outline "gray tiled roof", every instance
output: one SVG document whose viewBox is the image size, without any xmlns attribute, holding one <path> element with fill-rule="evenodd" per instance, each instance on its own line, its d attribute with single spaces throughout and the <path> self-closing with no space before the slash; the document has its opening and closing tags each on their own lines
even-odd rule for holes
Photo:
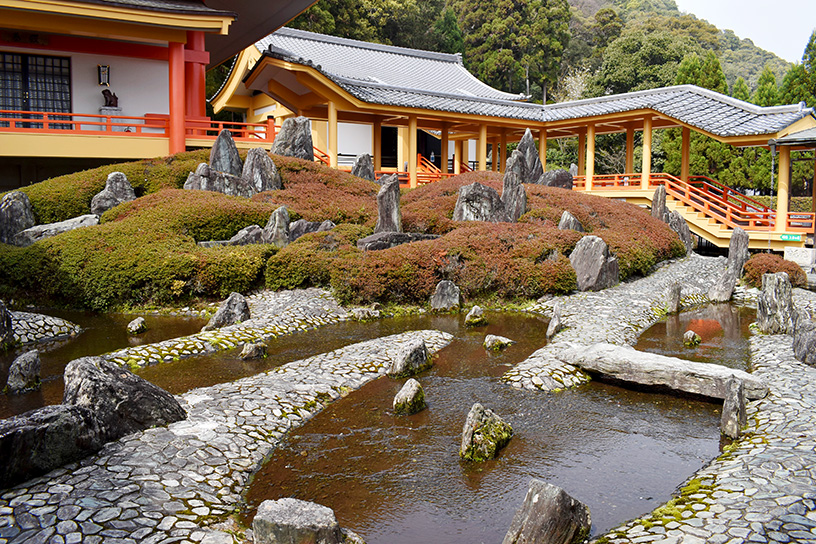
<svg viewBox="0 0 816 544">
<path fill-rule="evenodd" d="M 83 3 L 115 6 L 136 9 L 151 11 L 156 11 L 170 13 L 186 13 L 202 15 L 227 15 L 234 16 L 235 14 L 231 12 L 217 10 L 209 8 L 200 0 L 78 0 Z"/>
<path fill-rule="evenodd" d="M 547 105 L 520 102 L 521 96 L 502 92 L 479 81 L 465 69 L 459 56 L 367 43 L 291 29 L 283 28 L 255 43 L 258 50 L 269 56 L 314 67 L 358 99 L 368 103 L 525 120 L 536 124 L 577 119 L 640 110 L 651 110 L 720 137 L 774 134 L 813 111 L 797 105 L 762 108 L 694 85 L 684 85 Z"/>
<path fill-rule="evenodd" d="M 774 141 L 778 145 L 805 145 L 816 146 L 816 128 L 812 128 L 789 134 Z"/>
</svg>

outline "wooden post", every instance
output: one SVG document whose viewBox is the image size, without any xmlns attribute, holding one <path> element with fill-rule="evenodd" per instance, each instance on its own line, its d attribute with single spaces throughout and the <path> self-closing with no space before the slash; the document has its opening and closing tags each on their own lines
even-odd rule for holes
<svg viewBox="0 0 816 544">
<path fill-rule="evenodd" d="M 373 144 L 373 150 L 372 150 L 374 170 L 378 171 L 382 169 L 382 121 L 379 116 L 375 116 L 373 124 L 373 136 L 372 140 Z"/>
<path fill-rule="evenodd" d="M 506 172 L 507 155 L 507 136 L 506 129 L 502 129 L 500 139 L 500 172 Z"/>
<path fill-rule="evenodd" d="M 187 43 L 184 51 L 191 51 L 196 57 L 190 60 L 185 59 L 186 106 L 186 114 L 189 116 L 206 117 L 206 62 L 203 60 L 209 56 L 205 49 L 205 42 L 204 31 L 187 31 Z"/>
<path fill-rule="evenodd" d="M 331 99 L 328 103 L 328 128 L 327 132 L 329 161 L 332 168 L 337 168 L 338 164 L 338 147 L 337 143 L 338 137 L 338 130 L 337 109 L 335 103 Z"/>
<path fill-rule="evenodd" d="M 487 124 L 480 124 L 479 131 L 477 152 L 478 170 L 481 171 L 486 171 L 487 149 Z"/>
<path fill-rule="evenodd" d="M 682 130 L 681 153 L 681 179 L 685 182 L 689 182 L 690 168 L 690 129 L 687 127 L 683 127 Z"/>
<path fill-rule="evenodd" d="M 648 190 L 651 171 L 652 132 L 652 119 L 649 115 L 644 118 L 643 135 L 643 153 L 642 162 L 641 185 L 641 189 Z"/>
<path fill-rule="evenodd" d="M 593 188 L 593 182 L 595 163 L 595 136 L 596 128 L 594 124 L 589 124 L 587 127 L 587 146 L 585 174 L 585 186 L 587 191 L 591 191 Z"/>
<path fill-rule="evenodd" d="M 168 64 L 169 76 L 169 124 L 168 128 L 169 144 L 169 153 L 173 154 L 186 151 L 185 104 L 185 75 L 184 44 L 175 42 L 169 42 L 169 60 Z"/>
<path fill-rule="evenodd" d="M 408 126 L 409 150 L 408 163 L 409 183 L 411 188 L 417 188 L 417 115 L 409 115 L 408 122 L 409 120 Z"/>
<path fill-rule="evenodd" d="M 788 206 L 790 181 L 790 146 L 779 146 L 779 165 L 776 213 L 775 231 L 784 233 L 787 229 Z"/>
<path fill-rule="evenodd" d="M 454 165 L 453 163 L 454 170 L 454 174 L 457 175 L 461 174 L 461 168 L 463 156 L 463 140 L 456 140 L 454 147 Z"/>
<path fill-rule="evenodd" d="M 634 126 L 631 124 L 626 127 L 626 147 L 625 174 L 634 174 L 634 140 L 635 130 Z"/>
<path fill-rule="evenodd" d="M 449 136 L 448 131 L 449 127 L 447 122 L 443 122 L 441 129 L 441 138 L 440 169 L 442 174 L 448 174 L 449 168 L 448 170 Z"/>
<path fill-rule="evenodd" d="M 498 154 L 498 140 L 494 137 L 490 142 L 491 165 L 491 169 L 493 172 L 497 172 L 499 163 Z"/>
<path fill-rule="evenodd" d="M 586 155 L 586 133 L 582 130 L 578 135 L 578 175 L 585 175 Z"/>
<path fill-rule="evenodd" d="M 539 129 L 539 157 L 544 171 L 546 171 L 546 163 L 547 141 L 547 133 L 546 129 Z"/>
<path fill-rule="evenodd" d="M 462 145 L 461 160 L 463 165 L 470 166 L 469 161 L 469 152 L 470 144 L 469 146 L 470 139 L 466 139 L 462 141 Z"/>
</svg>

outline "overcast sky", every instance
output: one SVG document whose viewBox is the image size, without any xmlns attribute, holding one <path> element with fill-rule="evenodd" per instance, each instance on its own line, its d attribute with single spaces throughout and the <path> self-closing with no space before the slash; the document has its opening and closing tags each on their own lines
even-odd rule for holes
<svg viewBox="0 0 816 544">
<path fill-rule="evenodd" d="M 802 55 L 812 32 L 816 27 L 816 0 L 675 0 L 681 12 L 691 13 L 699 18 L 704 19 L 721 29 L 732 29 L 739 38 L 749 38 L 758 46 L 774 53 L 782 58 L 791 62 L 801 62 Z"/>
</svg>

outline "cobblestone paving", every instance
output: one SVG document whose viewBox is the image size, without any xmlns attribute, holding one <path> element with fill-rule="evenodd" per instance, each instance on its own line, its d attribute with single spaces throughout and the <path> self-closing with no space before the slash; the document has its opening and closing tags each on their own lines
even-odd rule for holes
<svg viewBox="0 0 816 544">
<path fill-rule="evenodd" d="M 725 258 L 703 257 L 693 254 L 678 261 L 671 261 L 647 277 L 627 282 L 600 292 L 586 292 L 552 299 L 533 307 L 529 311 L 551 316 L 556 303 L 560 302 L 562 319 L 566 328 L 557 334 L 550 343 L 507 372 L 502 379 L 515 387 L 550 391 L 578 385 L 590 379 L 574 366 L 559 361 L 556 356 L 563 347 L 562 342 L 572 342 L 583 344 L 606 342 L 621 345 L 633 345 L 642 332 L 661 318 L 667 309 L 669 288 L 676 282 L 682 285 L 682 306 L 687 307 L 707 302 L 708 289 L 725 268 Z"/>
<path fill-rule="evenodd" d="M 324 404 L 381 375 L 399 349 L 415 337 L 424 338 L 431 353 L 450 343 L 451 335 L 436 331 L 414 331 L 361 343 L 291 363 L 259 375 L 234 382 L 191 391 L 179 397 L 189 416 L 185 421 L 131 435 L 106 446 L 100 453 L 0 494 L 0 544 L 11 543 L 189 543 L 220 535 L 207 530 L 206 525 L 232 511 L 251 475 L 288 430 L 318 412 Z"/>
<path fill-rule="evenodd" d="M 28 344 L 77 335 L 81 330 L 79 326 L 69 321 L 60 318 L 34 313 L 11 311 L 11 316 L 15 343 Z"/>
<path fill-rule="evenodd" d="M 140 367 L 161 362 L 166 362 L 223 349 L 231 349 L 244 343 L 261 342 L 286 334 L 308 330 L 324 325 L 341 321 L 349 318 L 348 312 L 341 308 L 327 290 L 313 289 L 275 292 L 265 291 L 247 297 L 251 318 L 239 324 L 144 346 L 130 347 L 104 356 L 123 366 Z"/>
</svg>

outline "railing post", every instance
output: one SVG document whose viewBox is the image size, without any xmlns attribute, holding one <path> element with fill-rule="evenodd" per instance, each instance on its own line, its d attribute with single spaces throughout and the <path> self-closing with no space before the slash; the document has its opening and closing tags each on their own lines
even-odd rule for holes
<svg viewBox="0 0 816 544">
<path fill-rule="evenodd" d="M 266 137 L 266 141 L 270 142 L 274 142 L 275 136 L 276 136 L 275 131 L 276 127 L 275 118 L 270 116 L 271 117 L 267 117 Z"/>
</svg>

